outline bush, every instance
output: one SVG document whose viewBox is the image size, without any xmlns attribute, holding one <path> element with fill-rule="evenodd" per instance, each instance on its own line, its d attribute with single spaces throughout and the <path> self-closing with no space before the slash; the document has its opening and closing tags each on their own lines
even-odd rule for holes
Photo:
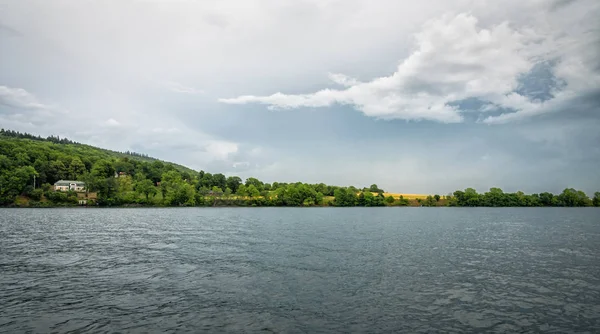
<svg viewBox="0 0 600 334">
<path fill-rule="evenodd" d="M 38 188 L 31 191 L 28 195 L 31 199 L 38 201 L 40 201 L 42 197 L 43 193 L 43 190 Z"/>
<path fill-rule="evenodd" d="M 307 207 L 311 206 L 315 206 L 313 205 L 315 204 L 313 199 L 312 198 L 308 198 L 303 201 L 303 206 Z"/>
<path fill-rule="evenodd" d="M 48 191 L 43 195 L 45 195 L 47 199 L 53 202 L 58 203 L 62 203 L 67 201 L 67 193 L 56 191 Z"/>
<path fill-rule="evenodd" d="M 76 195 L 74 196 L 67 196 L 67 203 L 74 204 L 78 204 L 78 199 Z"/>
</svg>

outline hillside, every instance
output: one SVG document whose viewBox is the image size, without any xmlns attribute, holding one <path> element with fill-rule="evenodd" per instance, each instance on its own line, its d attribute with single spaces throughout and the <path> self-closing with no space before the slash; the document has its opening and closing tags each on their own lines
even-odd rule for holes
<svg viewBox="0 0 600 334">
<path fill-rule="evenodd" d="M 324 205 L 355 206 L 409 205 L 414 203 L 390 197 L 384 202 L 383 190 L 374 185 L 361 191 L 354 187 L 340 187 L 323 184 L 285 183 L 274 182 L 270 184 L 251 177 L 244 181 L 235 175 L 227 177 L 221 173 L 213 174 L 202 171 L 197 172 L 183 166 L 158 160 L 141 153 L 112 151 L 74 142 L 68 139 L 52 136 L 45 138 L 20 132 L 0 130 L 0 205 L 11 206 L 52 206 L 77 205 L 82 194 L 74 191 L 55 191 L 53 185 L 60 180 L 84 181 L 87 192 L 95 192 L 93 204 L 106 205 L 195 206 L 320 206 Z"/>
<path fill-rule="evenodd" d="M 0 150 L 0 154 L 10 156 L 11 146 L 18 145 L 26 150 L 37 147 L 43 149 L 47 149 L 47 152 L 53 151 L 72 156 L 79 156 L 84 162 L 88 156 L 92 161 L 96 160 L 94 157 L 102 159 L 117 159 L 126 158 L 143 162 L 163 161 L 141 153 L 127 151 L 123 152 L 114 151 L 79 143 L 68 139 L 55 136 L 51 136 L 44 138 L 40 136 L 36 136 L 26 133 L 22 133 L 10 130 L 0 129 L 0 145 L 7 148 L 4 154 Z M 194 171 L 188 167 L 169 162 L 167 163 L 171 165 L 182 172 L 193 173 Z"/>
<path fill-rule="evenodd" d="M 0 130 L 0 206 L 30 206 L 39 207 L 79 205 L 84 198 L 87 205 L 120 206 L 124 205 L 167 206 L 401 206 L 579 206 L 600 205 L 600 193 L 595 193 L 592 200 L 583 192 L 568 188 L 558 195 L 547 193 L 527 195 L 521 192 L 505 194 L 500 188 L 493 188 L 488 192 L 481 194 L 470 188 L 446 196 L 390 193 L 373 184 L 369 188 L 343 187 L 323 184 L 289 183 L 266 183 L 252 177 L 244 181 L 239 177 L 193 170 L 183 166 L 159 160 L 140 153 L 112 151 L 74 142 L 68 139 L 51 136 L 47 138 L 11 131 Z M 80 187 L 71 191 L 69 181 L 61 191 L 55 191 L 53 185 L 60 180 L 79 181 Z M 88 198 L 90 192 L 95 195 Z"/>
<path fill-rule="evenodd" d="M 132 175 L 137 171 L 140 177 L 144 173 L 144 178 L 150 179 L 155 184 L 160 181 L 163 173 L 170 170 L 175 170 L 190 179 L 196 172 L 187 167 L 153 158 L 143 154 L 132 152 L 121 152 L 113 151 L 75 142 L 67 139 L 52 136 L 45 138 L 28 134 L 2 129 L 0 133 L 0 205 L 9 205 L 17 201 L 23 202 L 23 195 L 32 194 L 33 188 L 48 190 L 52 184 L 61 179 L 80 180 L 90 180 L 94 174 L 94 166 L 110 166 L 104 171 L 107 177 L 119 172 Z"/>
</svg>

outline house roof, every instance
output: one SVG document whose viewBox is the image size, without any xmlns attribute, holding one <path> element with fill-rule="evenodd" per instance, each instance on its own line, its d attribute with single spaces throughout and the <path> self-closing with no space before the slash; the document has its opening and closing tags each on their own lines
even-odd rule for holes
<svg viewBox="0 0 600 334">
<path fill-rule="evenodd" d="M 59 180 L 53 185 L 58 186 L 69 186 L 69 185 L 74 183 L 77 186 L 85 186 L 85 182 L 80 181 L 66 180 Z"/>
</svg>

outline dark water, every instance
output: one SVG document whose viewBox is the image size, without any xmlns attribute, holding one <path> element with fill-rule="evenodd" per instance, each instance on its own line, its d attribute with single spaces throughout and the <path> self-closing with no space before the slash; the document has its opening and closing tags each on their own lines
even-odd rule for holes
<svg viewBox="0 0 600 334">
<path fill-rule="evenodd" d="M 39 332 L 299 332 L 409 332 L 413 333 L 448 332 L 600 332 L 600 209 L 460 209 L 440 208 L 316 209 L 268 208 L 246 209 L 189 209 L 0 209 L 0 333 Z"/>
</svg>

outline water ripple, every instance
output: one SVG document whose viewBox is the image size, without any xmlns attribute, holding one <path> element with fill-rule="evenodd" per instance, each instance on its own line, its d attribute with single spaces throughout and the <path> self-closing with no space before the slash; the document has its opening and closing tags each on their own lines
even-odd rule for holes
<svg viewBox="0 0 600 334">
<path fill-rule="evenodd" d="M 28 210 L 0 209 L 0 333 L 91 333 L 238 332 L 293 333 L 350 332 L 372 333 L 389 332 L 432 333 L 499 332 L 600 333 L 600 211 L 592 209 L 364 209 L 223 208 L 219 209 L 69 209 Z"/>
</svg>

